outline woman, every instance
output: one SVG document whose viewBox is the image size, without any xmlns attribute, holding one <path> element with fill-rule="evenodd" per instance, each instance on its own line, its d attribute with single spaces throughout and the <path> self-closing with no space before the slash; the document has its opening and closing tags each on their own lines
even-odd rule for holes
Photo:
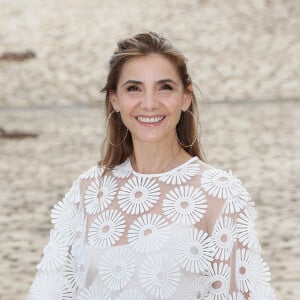
<svg viewBox="0 0 300 300">
<path fill-rule="evenodd" d="M 254 230 L 255 213 L 254 204 L 241 182 L 232 173 L 217 169 L 205 163 L 198 140 L 197 123 L 198 116 L 192 82 L 187 70 L 184 57 L 165 38 L 149 31 L 121 41 L 110 61 L 110 68 L 106 84 L 103 90 L 106 94 L 107 135 L 102 150 L 102 158 L 98 166 L 92 168 L 75 180 L 71 189 L 60 202 L 54 206 L 51 217 L 54 227 L 50 233 L 50 240 L 43 252 L 44 256 L 37 267 L 38 271 L 30 291 L 29 299 L 78 299 L 82 300 L 135 299 L 255 299 L 259 300 L 275 298 L 269 285 L 270 271 L 260 256 L 260 246 Z"/>
</svg>

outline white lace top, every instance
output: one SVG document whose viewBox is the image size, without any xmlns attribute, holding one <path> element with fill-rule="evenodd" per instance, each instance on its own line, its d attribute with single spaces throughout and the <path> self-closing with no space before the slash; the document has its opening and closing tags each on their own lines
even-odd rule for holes
<svg viewBox="0 0 300 300">
<path fill-rule="evenodd" d="M 172 170 L 161 174 L 141 174 L 134 171 L 129 160 L 102 175 L 102 170 L 98 167 L 94 167 L 79 177 L 64 198 L 54 206 L 51 216 L 53 225 L 48 243 L 43 250 L 43 257 L 37 267 L 38 271 L 31 287 L 28 299 L 49 300 L 67 299 L 90 300 L 145 300 L 164 299 L 181 300 L 185 299 L 238 300 L 248 299 L 265 300 L 276 299 L 269 285 L 270 271 L 260 255 L 260 247 L 254 228 L 256 216 L 254 205 L 248 193 L 240 181 L 232 173 L 214 168 L 194 157 Z"/>
</svg>

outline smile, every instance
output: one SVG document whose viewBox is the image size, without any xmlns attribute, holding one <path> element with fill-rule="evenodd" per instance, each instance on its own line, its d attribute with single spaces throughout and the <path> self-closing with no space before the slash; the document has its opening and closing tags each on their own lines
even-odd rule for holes
<svg viewBox="0 0 300 300">
<path fill-rule="evenodd" d="M 149 117 L 141 116 L 137 116 L 136 118 L 138 121 L 142 123 L 153 124 L 161 122 L 165 117 L 163 116 L 155 116 Z"/>
</svg>

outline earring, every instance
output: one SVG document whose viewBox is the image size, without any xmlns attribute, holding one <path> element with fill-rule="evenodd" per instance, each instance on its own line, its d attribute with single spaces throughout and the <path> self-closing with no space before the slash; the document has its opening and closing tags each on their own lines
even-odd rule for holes
<svg viewBox="0 0 300 300">
<path fill-rule="evenodd" d="M 108 135 L 106 138 L 107 142 L 111 145 L 115 147 L 117 147 L 123 144 L 128 134 L 128 128 L 126 128 L 126 132 L 125 135 L 122 140 L 121 143 L 117 144 L 113 144 L 108 138 Z M 108 128 L 110 120 L 113 114 L 114 113 L 118 113 L 118 111 L 114 111 L 114 109 L 109 115 L 107 119 L 107 128 Z"/>
<path fill-rule="evenodd" d="M 194 145 L 197 140 L 197 136 L 196 134 L 191 144 L 187 145 L 184 145 L 180 140 L 178 136 L 177 130 L 176 132 L 176 137 L 178 142 L 182 147 L 186 148 L 190 148 Z M 188 111 L 183 111 L 183 115 L 187 112 L 193 117 L 196 122 L 197 125 L 198 121 L 194 114 L 191 111 L 187 110 Z"/>
</svg>

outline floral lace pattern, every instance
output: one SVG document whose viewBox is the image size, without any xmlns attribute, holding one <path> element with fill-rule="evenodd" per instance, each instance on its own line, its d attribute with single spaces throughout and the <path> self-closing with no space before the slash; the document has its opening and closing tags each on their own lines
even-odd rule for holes
<svg viewBox="0 0 300 300">
<path fill-rule="evenodd" d="M 64 264 L 66 259 L 68 255 L 68 245 L 67 241 L 62 234 L 57 231 L 58 230 L 53 229 L 50 233 L 50 238 L 48 244 L 44 247 L 43 254 L 43 258 L 37 267 L 37 268 L 42 270 L 45 271 L 49 271 L 54 270 L 58 268 Z"/>
<path fill-rule="evenodd" d="M 122 235 L 124 231 L 125 227 L 125 220 L 123 215 L 119 212 L 115 210 L 108 210 L 99 215 L 98 217 L 91 226 L 88 235 L 88 240 L 90 244 L 96 248 L 104 248 L 113 246 L 119 239 Z"/>
<path fill-rule="evenodd" d="M 134 250 L 138 252 L 145 253 L 156 251 L 162 248 L 166 244 L 168 240 L 169 232 L 168 222 L 164 218 L 159 215 L 153 214 L 149 214 L 139 217 L 130 227 L 128 233 L 128 241 Z"/>
<path fill-rule="evenodd" d="M 109 176 L 104 176 L 104 178 L 100 180 L 92 181 L 85 193 L 84 198 L 86 206 L 86 210 L 88 214 L 94 214 L 98 213 L 108 207 L 114 198 L 117 188 L 117 182 L 113 177 Z"/>
<path fill-rule="evenodd" d="M 185 183 L 194 176 L 200 172 L 200 168 L 199 164 L 195 163 L 188 163 L 190 164 L 185 164 L 171 171 L 166 173 L 159 177 L 159 180 L 168 184 L 177 185 Z"/>
<path fill-rule="evenodd" d="M 235 228 L 233 219 L 227 216 L 224 216 L 218 221 L 213 232 L 212 237 L 216 249 L 215 256 L 216 259 L 226 260 L 229 258 L 232 251 L 233 246 L 236 241 L 236 230 Z"/>
<path fill-rule="evenodd" d="M 186 225 L 190 225 L 200 221 L 201 217 L 203 217 L 207 207 L 206 203 L 207 201 L 205 196 L 202 191 L 191 186 L 179 186 L 181 187 L 170 190 L 166 197 L 163 201 L 163 210 L 166 217 L 170 219 L 174 222 L 178 224 Z"/>
<path fill-rule="evenodd" d="M 166 255 L 162 254 L 157 254 L 159 255 L 150 256 L 144 263 L 139 271 L 139 281 L 141 285 L 145 290 L 148 293 L 156 298 L 161 299 L 167 299 L 172 297 L 175 293 L 180 282 L 181 276 L 180 270 L 174 259 Z"/>
<path fill-rule="evenodd" d="M 123 248 L 111 248 L 110 250 L 103 258 L 99 263 L 98 272 L 105 286 L 109 289 L 113 291 L 118 291 L 126 286 L 128 282 L 132 276 L 134 272 L 135 266 L 135 259 L 134 254 L 127 249 Z"/>
<path fill-rule="evenodd" d="M 160 189 L 158 184 L 149 178 L 139 177 L 134 177 L 129 179 L 127 183 L 121 188 L 118 194 L 118 202 L 121 209 L 128 214 L 139 214 L 149 210 L 155 204 L 158 202 L 160 195 Z"/>
<path fill-rule="evenodd" d="M 203 272 L 208 269 L 209 264 L 213 259 L 214 252 L 214 248 L 211 239 L 206 232 L 200 231 L 194 228 L 195 229 L 189 229 L 186 233 L 179 237 L 177 245 L 177 253 L 176 258 L 180 267 L 190 272 L 194 273 L 198 273 Z"/>
<path fill-rule="evenodd" d="M 156 300 L 163 299 L 186 300 L 190 299 L 213 300 L 263 300 L 275 300 L 275 296 L 270 286 L 270 270 L 260 255 L 261 248 L 255 230 L 256 213 L 253 200 L 240 180 L 233 173 L 213 168 L 194 157 L 171 171 L 159 174 L 140 174 L 134 171 L 129 160 L 104 173 L 102 168 L 94 167 L 78 177 L 65 197 L 54 206 L 51 212 L 51 221 L 53 225 L 48 242 L 43 251 L 43 257 L 37 267 L 37 271 L 27 299 L 96 300 Z"/>
</svg>

